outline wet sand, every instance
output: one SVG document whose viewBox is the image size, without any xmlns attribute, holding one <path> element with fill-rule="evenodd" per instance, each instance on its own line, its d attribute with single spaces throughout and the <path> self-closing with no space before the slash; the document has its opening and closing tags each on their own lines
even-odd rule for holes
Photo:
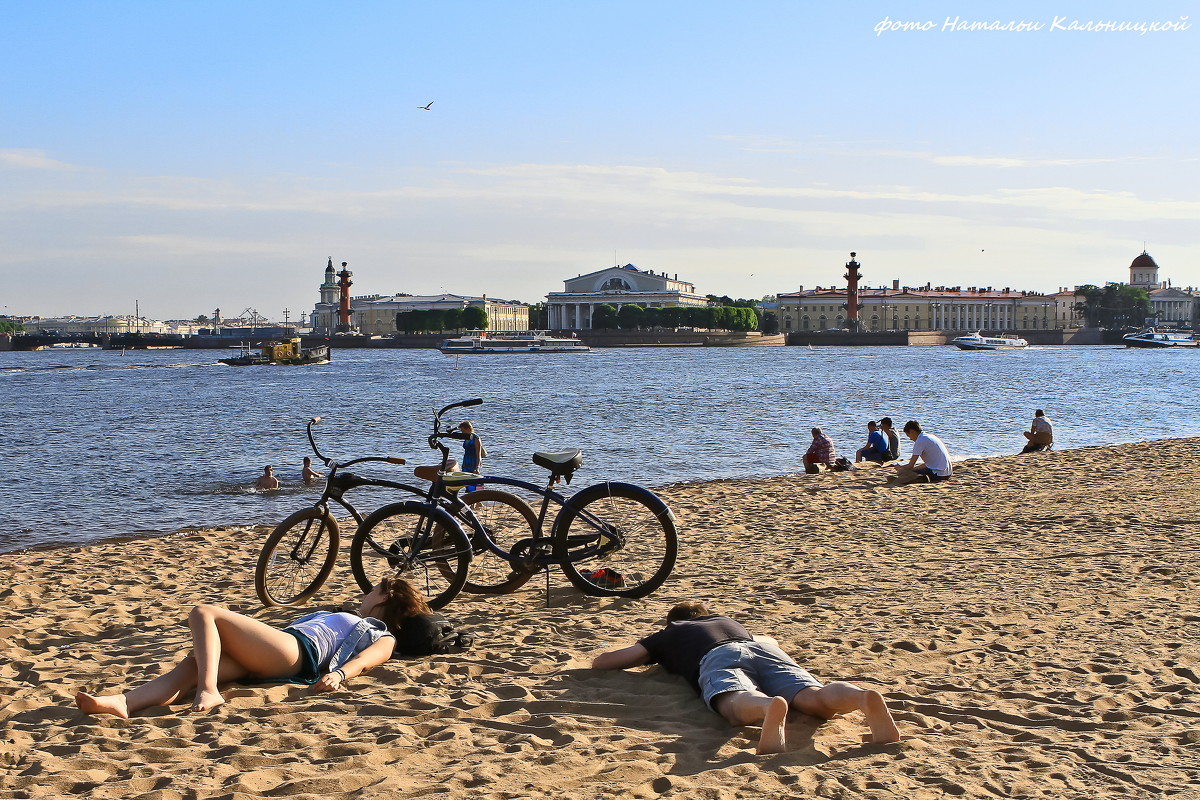
<svg viewBox="0 0 1200 800">
<path fill-rule="evenodd" d="M 682 552 L 674 575 L 654 596 L 642 601 L 583 598 L 557 572 L 550 577 L 549 608 L 540 576 L 516 594 L 500 597 L 461 596 L 445 610 L 478 639 L 467 653 L 388 663 L 335 694 L 311 695 L 295 686 L 233 687 L 224 706 L 202 717 L 185 713 L 186 705 L 148 710 L 128 720 L 84 716 L 70 701 L 77 690 L 106 692 L 149 677 L 190 642 L 183 618 L 193 604 L 215 601 L 275 624 L 354 595 L 344 553 L 327 588 L 303 611 L 260 608 L 251 585 L 255 558 L 267 530 L 223 529 L 57 550 L 0 555 L 6 581 L 0 592 L 0 797 L 90 796 L 97 798 L 438 797 L 553 798 L 705 797 L 941 798 L 945 796 L 1059 798 L 1200 797 L 1200 611 L 1198 439 L 1183 439 L 960 462 L 950 483 L 887 487 L 883 469 L 748 481 L 676 485 L 661 489 L 679 519 Z M 733 729 L 706 709 L 683 681 L 653 668 L 614 673 L 589 671 L 590 657 L 653 631 L 673 602 L 702 598 L 756 632 L 771 634 L 819 678 L 848 680 L 885 693 L 905 739 L 896 745 L 863 744 L 857 713 L 827 722 L 792 714 L 787 723 L 788 753 L 756 757 L 757 729 Z"/>
</svg>

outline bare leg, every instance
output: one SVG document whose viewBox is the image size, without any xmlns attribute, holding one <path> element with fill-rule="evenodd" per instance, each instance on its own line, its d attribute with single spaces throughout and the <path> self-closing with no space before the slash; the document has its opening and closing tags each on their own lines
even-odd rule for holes
<svg viewBox="0 0 1200 800">
<path fill-rule="evenodd" d="M 191 710 L 199 712 L 208 711 L 224 702 L 217 685 L 222 679 L 229 680 L 230 662 L 242 668 L 241 676 L 248 674 L 264 677 L 284 677 L 296 674 L 302 662 L 299 645 L 293 636 L 252 618 L 216 606 L 200 605 L 189 614 L 188 622 L 193 634 L 196 694 Z"/>
<path fill-rule="evenodd" d="M 731 691 L 720 695 L 715 700 L 716 710 L 731 724 L 739 726 L 762 723 L 762 730 L 757 750 L 757 754 L 770 754 L 786 752 L 785 722 L 789 707 L 785 697 L 771 697 L 756 691 Z"/>
<path fill-rule="evenodd" d="M 900 734 L 881 694 L 874 690 L 864 690 L 845 682 L 834 682 L 823 687 L 803 689 L 792 701 L 791 706 L 801 712 L 826 719 L 855 710 L 862 711 L 871 732 L 871 741 L 879 743 L 900 741 Z"/>
<path fill-rule="evenodd" d="M 190 653 L 187 658 L 162 675 L 123 694 L 95 696 L 82 692 L 77 693 L 75 701 L 78 708 L 88 714 L 111 714 L 125 719 L 134 713 L 148 707 L 166 705 L 176 702 L 181 695 L 196 686 L 196 661 Z M 246 675 L 246 669 L 226 658 L 218 667 L 219 679 L 223 682 L 237 679 Z"/>
</svg>

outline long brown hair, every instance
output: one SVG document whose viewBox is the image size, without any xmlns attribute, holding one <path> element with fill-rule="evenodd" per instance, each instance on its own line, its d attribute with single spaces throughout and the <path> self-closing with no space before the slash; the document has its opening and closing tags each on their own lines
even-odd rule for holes
<svg viewBox="0 0 1200 800">
<path fill-rule="evenodd" d="M 417 588 L 400 576 L 391 575 L 383 578 L 381 583 L 387 598 L 372 611 L 372 615 L 382 620 L 392 632 L 396 632 L 404 619 L 421 614 L 430 613 L 431 609 Z"/>
</svg>

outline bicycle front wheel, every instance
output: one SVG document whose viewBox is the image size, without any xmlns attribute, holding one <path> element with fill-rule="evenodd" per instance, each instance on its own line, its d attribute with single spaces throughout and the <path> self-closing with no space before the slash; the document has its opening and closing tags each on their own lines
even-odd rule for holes
<svg viewBox="0 0 1200 800">
<path fill-rule="evenodd" d="M 466 581 L 472 554 L 471 544 L 463 530 L 446 511 L 435 506 L 410 501 L 382 507 L 368 517 L 357 530 L 350 546 L 351 568 L 359 588 L 366 594 L 386 575 L 400 575 L 416 587 L 432 609 L 439 609 L 449 603 L 462 589 Z"/>
<path fill-rule="evenodd" d="M 268 538 L 260 554 L 255 571 L 255 588 L 260 601 L 266 606 L 290 606 L 308 600 L 320 589 L 332 571 L 338 551 L 339 535 L 337 522 L 327 511 L 313 506 L 294 513 L 277 526 Z"/>
<path fill-rule="evenodd" d="M 495 545 L 500 549 L 511 552 L 513 545 L 522 540 L 541 539 L 541 533 L 536 513 L 522 498 L 507 492 L 484 489 L 464 494 L 460 499 L 468 506 Z M 467 592 L 485 594 L 503 594 L 513 592 L 528 582 L 537 569 L 513 560 L 502 558 L 491 552 L 484 541 L 475 541 L 475 555 L 471 564 L 469 577 L 464 586 Z M 471 539 L 481 539 L 481 533 L 472 530 Z"/>
<path fill-rule="evenodd" d="M 673 569 L 678 553 L 677 530 L 674 518 L 666 504 L 654 493 L 635 485 L 619 483 L 602 483 L 583 489 L 569 500 L 556 519 L 554 529 L 554 556 L 561 561 L 563 572 L 572 584 L 586 594 L 637 598 L 646 596 L 662 585 Z"/>
</svg>

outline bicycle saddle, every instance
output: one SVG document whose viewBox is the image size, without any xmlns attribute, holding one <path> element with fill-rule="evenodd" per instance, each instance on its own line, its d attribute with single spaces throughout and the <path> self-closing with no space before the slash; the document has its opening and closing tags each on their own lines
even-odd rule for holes
<svg viewBox="0 0 1200 800">
<path fill-rule="evenodd" d="M 582 450 L 574 449 L 557 452 L 544 452 L 534 453 L 532 457 L 533 463 L 547 469 L 554 475 L 569 475 L 581 467 L 583 462 Z"/>
</svg>

